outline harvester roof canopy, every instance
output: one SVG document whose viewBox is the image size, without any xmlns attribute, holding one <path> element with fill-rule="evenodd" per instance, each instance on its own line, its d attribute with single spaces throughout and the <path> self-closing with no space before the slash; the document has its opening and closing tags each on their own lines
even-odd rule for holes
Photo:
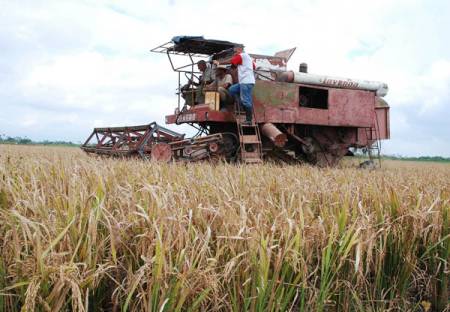
<svg viewBox="0 0 450 312">
<path fill-rule="evenodd" d="M 202 56 L 208 56 L 213 55 L 217 53 L 237 47 L 243 47 L 242 44 L 235 43 L 227 41 L 208 39 L 206 39 L 202 36 L 174 36 L 171 41 L 157 47 L 150 51 L 154 52 L 176 54 L 186 54 Z"/>
</svg>

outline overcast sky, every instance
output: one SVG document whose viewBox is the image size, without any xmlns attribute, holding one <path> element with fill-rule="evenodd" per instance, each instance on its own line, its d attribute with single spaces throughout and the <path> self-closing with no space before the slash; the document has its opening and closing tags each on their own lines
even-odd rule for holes
<svg viewBox="0 0 450 312">
<path fill-rule="evenodd" d="M 164 116 L 172 112 L 176 103 L 175 90 L 178 76 L 172 72 L 166 56 L 150 53 L 150 49 L 169 40 L 176 35 L 202 35 L 207 38 L 227 40 L 245 44 L 247 51 L 259 54 L 272 54 L 282 49 L 298 47 L 289 64 L 290 69 L 297 69 L 300 62 L 307 62 L 311 73 L 324 74 L 383 81 L 389 84 L 390 92 L 385 98 L 391 106 L 391 140 L 383 142 L 383 154 L 450 156 L 450 43 L 448 32 L 450 28 L 450 0 L 309 1 L 215 1 L 79 1 L 0 0 L 0 133 L 12 136 L 26 136 L 34 140 L 52 139 L 83 141 L 94 126 L 145 124 L 154 121 L 164 124 Z"/>
</svg>

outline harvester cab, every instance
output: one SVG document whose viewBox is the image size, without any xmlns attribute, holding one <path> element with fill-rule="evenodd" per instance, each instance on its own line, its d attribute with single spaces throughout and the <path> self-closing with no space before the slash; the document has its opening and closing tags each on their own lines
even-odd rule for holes
<svg viewBox="0 0 450 312">
<path fill-rule="evenodd" d="M 254 54 L 249 54 L 256 66 L 254 72 L 256 81 L 253 93 L 253 122 L 247 125 L 243 123 L 244 116 L 240 112 L 239 100 L 227 95 L 227 89 L 218 87 L 216 75 L 219 70 L 231 76 L 231 83 L 238 83 L 237 71 L 229 66 L 231 59 L 244 45 L 227 41 L 206 39 L 199 36 L 177 36 L 168 42 L 153 48 L 152 52 L 166 54 L 173 71 L 178 74 L 177 105 L 173 114 L 166 116 L 166 124 L 188 124 L 198 130 L 197 135 L 187 140 L 183 135 L 153 123 L 148 125 L 110 128 L 96 128 L 81 148 L 87 152 L 108 155 L 133 156 L 162 161 L 193 161 L 211 159 L 239 160 L 246 163 L 258 163 L 267 158 L 273 158 L 284 161 L 295 162 L 301 161 L 323 166 L 333 166 L 351 149 L 365 148 L 371 157 L 380 153 L 380 139 L 389 139 L 389 106 L 382 98 L 387 92 L 387 84 L 378 82 L 309 74 L 305 63 L 301 63 L 299 72 L 287 71 L 287 63 L 296 48 L 276 52 L 273 56 Z"/>
</svg>

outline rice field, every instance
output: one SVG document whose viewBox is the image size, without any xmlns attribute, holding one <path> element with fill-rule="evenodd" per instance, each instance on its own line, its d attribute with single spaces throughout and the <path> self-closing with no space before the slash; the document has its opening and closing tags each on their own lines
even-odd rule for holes
<svg viewBox="0 0 450 312">
<path fill-rule="evenodd" d="M 119 160 L 88 157 L 76 148 L 0 146 L 0 311 L 450 311 L 449 293 L 450 217 L 450 164 L 385 161 L 382 169 L 372 171 L 357 169 L 348 161 L 338 168 L 319 169 L 314 167 L 270 164 L 246 166 L 223 164 L 158 164 L 136 160 Z"/>
</svg>

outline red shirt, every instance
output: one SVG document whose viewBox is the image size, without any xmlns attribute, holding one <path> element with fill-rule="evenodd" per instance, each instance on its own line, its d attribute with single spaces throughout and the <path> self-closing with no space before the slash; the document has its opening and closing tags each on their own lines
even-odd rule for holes
<svg viewBox="0 0 450 312">
<path fill-rule="evenodd" d="M 240 53 L 239 53 L 235 55 L 234 55 L 231 60 L 231 64 L 235 66 L 242 65 L 242 58 Z M 256 68 L 256 65 L 254 61 L 253 62 L 253 70 L 257 69 Z"/>
</svg>

